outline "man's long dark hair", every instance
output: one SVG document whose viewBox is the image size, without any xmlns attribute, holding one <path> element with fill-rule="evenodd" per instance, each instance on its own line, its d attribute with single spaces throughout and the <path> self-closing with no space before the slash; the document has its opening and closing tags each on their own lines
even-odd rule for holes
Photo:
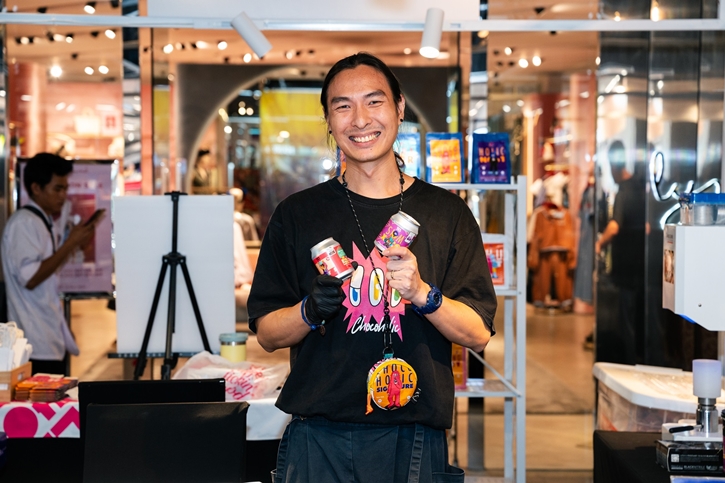
<svg viewBox="0 0 725 483">
<path fill-rule="evenodd" d="M 373 68 L 385 76 L 392 93 L 393 100 L 397 106 L 402 99 L 402 91 L 399 81 L 387 65 L 383 61 L 369 53 L 361 52 L 340 60 L 330 69 L 325 78 L 322 87 L 320 99 L 325 117 L 326 119 L 328 115 L 327 99 L 329 86 L 336 76 L 342 71 L 355 68 L 362 65 L 368 66 Z"/>
</svg>

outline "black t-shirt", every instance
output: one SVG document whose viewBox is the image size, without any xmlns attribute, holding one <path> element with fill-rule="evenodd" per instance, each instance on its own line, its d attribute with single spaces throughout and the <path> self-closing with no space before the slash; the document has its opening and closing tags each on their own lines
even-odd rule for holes
<svg viewBox="0 0 725 483">
<path fill-rule="evenodd" d="M 632 177 L 621 182 L 615 199 L 612 219 L 618 223 L 619 231 L 612 241 L 612 278 L 617 285 L 634 288 L 640 287 L 644 279 L 645 253 L 646 194 L 644 180 Z"/>
<path fill-rule="evenodd" d="M 290 196 L 277 207 L 267 228 L 260 252 L 248 304 L 251 327 L 255 330 L 255 319 L 279 309 L 295 305 L 310 292 L 312 279 L 319 274 L 311 260 L 310 248 L 330 236 L 340 243 L 345 253 L 363 267 L 364 275 L 342 285 L 347 299 L 336 319 L 326 322 L 326 335 L 313 331 L 291 350 L 291 371 L 276 405 L 285 412 L 309 417 L 322 416 L 332 421 L 383 424 L 404 424 L 417 422 L 441 429 L 451 427 L 454 393 L 451 363 L 451 343 L 426 319 L 416 314 L 408 303 L 391 304 L 390 315 L 396 327 L 392 334 L 395 357 L 402 358 L 416 370 L 420 397 L 400 409 L 388 411 L 376 407 L 371 414 L 365 416 L 368 370 L 382 358 L 383 334 L 379 325 L 384 310 L 378 286 L 369 282 L 373 268 L 385 271 L 385 263 L 373 245 L 374 240 L 391 216 L 398 211 L 400 197 L 372 199 L 350 193 L 369 249 L 373 251 L 374 268 L 370 262 L 344 189 L 336 178 Z M 493 318 L 497 303 L 488 268 L 479 227 L 465 202 L 453 193 L 417 180 L 404 193 L 403 211 L 420 222 L 420 231 L 411 249 L 417 260 L 421 279 L 439 287 L 444 295 L 473 307 L 493 334 Z"/>
</svg>

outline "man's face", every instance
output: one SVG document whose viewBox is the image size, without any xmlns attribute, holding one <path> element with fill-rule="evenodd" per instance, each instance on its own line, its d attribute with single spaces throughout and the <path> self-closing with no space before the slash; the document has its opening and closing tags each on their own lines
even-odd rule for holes
<svg viewBox="0 0 725 483">
<path fill-rule="evenodd" d="M 49 183 L 42 188 L 36 183 L 31 184 L 32 194 L 32 198 L 38 205 L 42 209 L 47 213 L 54 215 L 60 214 L 63 206 L 67 198 L 68 182 L 68 175 L 60 176 L 53 174 Z"/>
<path fill-rule="evenodd" d="M 399 120 L 404 112 L 405 102 L 403 98 L 396 106 L 389 85 L 384 75 L 372 67 L 363 65 L 342 71 L 333 80 L 328 89 L 328 111 L 327 122 L 338 145 L 346 156 L 347 162 L 362 163 L 379 161 L 392 154 L 392 147 L 397 137 Z"/>
</svg>

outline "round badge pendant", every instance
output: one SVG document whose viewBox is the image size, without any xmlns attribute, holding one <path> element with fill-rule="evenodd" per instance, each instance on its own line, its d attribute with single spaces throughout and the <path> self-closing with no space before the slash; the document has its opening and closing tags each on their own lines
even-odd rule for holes
<svg viewBox="0 0 725 483">
<path fill-rule="evenodd" d="M 387 358 L 378 362 L 370 369 L 367 382 L 368 401 L 372 400 L 379 408 L 387 410 L 394 410 L 402 407 L 409 403 L 415 393 L 417 386 L 417 374 L 410 364 L 399 358 Z M 372 411 L 372 407 L 368 404 L 368 413 Z"/>
</svg>

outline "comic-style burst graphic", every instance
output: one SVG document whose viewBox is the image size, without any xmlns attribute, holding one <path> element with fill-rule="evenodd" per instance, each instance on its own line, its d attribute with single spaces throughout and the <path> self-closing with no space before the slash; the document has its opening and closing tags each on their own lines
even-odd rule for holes
<svg viewBox="0 0 725 483">
<path fill-rule="evenodd" d="M 348 291 L 347 296 L 343 304 L 347 310 L 348 324 L 347 332 L 382 332 L 386 329 L 382 324 L 384 313 L 383 289 L 388 290 L 388 298 L 392 328 L 393 332 L 397 333 L 402 342 L 403 336 L 399 317 L 405 312 L 405 304 L 409 302 L 402 299 L 397 291 L 388 287 L 385 278 L 385 270 L 387 259 L 382 257 L 377 250 L 373 249 L 370 258 L 365 259 L 357 246 L 353 243 L 353 258 L 359 265 L 346 285 Z"/>
</svg>

